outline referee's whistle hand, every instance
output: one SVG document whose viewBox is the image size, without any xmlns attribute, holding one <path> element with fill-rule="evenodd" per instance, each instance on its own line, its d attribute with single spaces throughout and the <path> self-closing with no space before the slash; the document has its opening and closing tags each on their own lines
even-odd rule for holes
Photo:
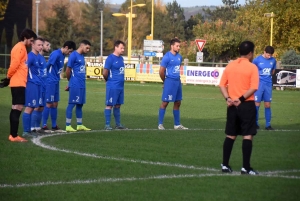
<svg viewBox="0 0 300 201">
<path fill-rule="evenodd" d="M 233 103 L 236 107 L 240 105 L 241 101 L 239 99 L 235 99 L 233 102 Z"/>
</svg>

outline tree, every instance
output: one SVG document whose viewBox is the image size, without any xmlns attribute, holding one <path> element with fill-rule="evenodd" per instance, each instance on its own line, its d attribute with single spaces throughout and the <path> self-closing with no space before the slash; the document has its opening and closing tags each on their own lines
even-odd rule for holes
<svg viewBox="0 0 300 201">
<path fill-rule="evenodd" d="M 185 33 L 184 29 L 185 25 L 185 20 L 184 11 L 182 7 L 178 4 L 176 0 L 175 0 L 171 3 L 169 3 L 166 5 L 166 9 L 167 11 L 165 29 L 167 29 L 166 31 L 165 40 L 169 40 L 176 37 L 180 39 L 180 40 L 184 40 L 185 38 Z"/>
<path fill-rule="evenodd" d="M 286 68 L 290 69 L 292 67 L 286 66 L 284 65 L 300 65 L 300 55 L 295 52 L 297 51 L 293 50 L 288 50 L 290 51 L 285 52 L 281 58 L 281 63 L 284 68 Z"/>
<path fill-rule="evenodd" d="M 100 25 L 101 15 L 100 11 L 102 10 L 103 12 L 104 8 L 104 4 L 105 6 L 104 0 L 88 0 L 84 7 L 82 11 L 83 13 L 83 21 L 85 22 L 82 26 L 82 30 L 84 34 L 84 37 L 90 41 L 93 45 L 89 54 L 92 55 L 100 55 L 100 45 L 99 47 L 100 41 L 100 33 L 101 28 Z"/>
<path fill-rule="evenodd" d="M 70 40 L 77 42 L 80 40 L 78 33 L 78 28 L 70 18 L 69 15 L 68 5 L 66 4 L 56 4 L 58 5 L 54 5 L 52 9 L 55 14 L 55 16 L 54 17 L 50 17 L 45 19 L 46 26 L 46 30 L 41 30 L 41 35 L 46 38 L 50 39 L 51 45 L 53 49 L 59 48 L 63 45 L 65 41 Z"/>
<path fill-rule="evenodd" d="M 197 25 L 194 29 L 194 34 L 199 38 L 205 39 L 207 42 L 205 46 L 205 50 L 209 53 L 208 58 L 213 61 L 222 60 L 228 61 L 238 56 L 238 47 L 241 42 L 245 39 L 245 34 L 249 30 L 233 22 L 224 22 L 221 20 L 213 22 L 206 22 L 202 24 Z"/>
<path fill-rule="evenodd" d="M 274 19 L 273 28 L 273 45 L 275 49 L 274 57 L 279 57 L 285 52 L 290 49 L 294 49 L 300 52 L 300 33 L 299 29 L 300 13 L 298 12 L 300 9 L 300 5 L 299 0 L 274 0 L 270 1 L 252 0 L 253 1 L 248 1 L 246 5 L 237 11 L 237 17 L 235 21 L 240 25 L 248 29 L 249 30 L 246 36 L 255 43 L 256 47 L 256 53 L 262 53 L 265 47 L 270 44 L 270 18 L 264 17 L 264 13 L 269 13 L 273 11 L 275 15 Z"/>
<path fill-rule="evenodd" d="M 204 20 L 203 16 L 199 13 L 198 14 L 194 16 L 192 15 L 186 23 L 185 26 L 185 34 L 186 40 L 194 40 L 195 38 L 195 34 L 194 36 L 193 30 L 194 26 L 204 21 Z"/>
</svg>

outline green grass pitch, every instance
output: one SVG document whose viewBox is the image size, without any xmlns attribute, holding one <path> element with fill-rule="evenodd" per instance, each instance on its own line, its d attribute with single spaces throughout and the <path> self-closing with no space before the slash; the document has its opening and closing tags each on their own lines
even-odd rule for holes
<svg viewBox="0 0 300 201">
<path fill-rule="evenodd" d="M 87 102 L 83 108 L 83 124 L 93 130 L 89 132 L 78 132 L 70 134 L 57 134 L 42 136 L 26 143 L 13 143 L 8 141 L 9 129 L 9 114 L 11 106 L 11 97 L 9 88 L 0 89 L 0 200 L 6 201 L 15 200 L 62 200 L 66 201 L 83 200 L 207 200 L 225 200 L 236 201 L 245 200 L 280 201 L 299 200 L 300 194 L 300 91 L 273 91 L 272 114 L 272 125 L 277 131 L 267 131 L 260 129 L 254 140 L 251 164 L 261 174 L 258 176 L 240 176 L 240 169 L 242 164 L 241 137 L 236 140 L 230 160 L 230 164 L 234 170 L 234 174 L 222 174 L 220 170 L 225 123 L 226 105 L 218 87 L 213 86 L 183 85 L 183 99 L 181 107 L 181 123 L 190 130 L 178 131 L 173 129 L 172 103 L 167 108 L 164 125 L 167 130 L 161 131 L 157 129 L 158 109 L 161 102 L 162 85 L 155 83 L 125 83 L 125 103 L 121 108 L 121 122 L 130 129 L 125 131 L 104 131 L 104 113 L 105 83 L 101 81 L 87 80 Z M 63 90 L 67 84 L 66 80 L 62 80 L 60 85 L 61 91 L 61 98 L 58 109 L 58 124 L 61 128 L 65 128 L 65 111 L 69 94 Z M 264 108 L 260 107 L 260 125 L 264 128 Z M 76 126 L 75 110 L 73 110 L 72 126 Z M 20 117 L 19 133 L 22 133 L 22 121 Z M 49 118 L 47 126 L 52 126 Z"/>
</svg>

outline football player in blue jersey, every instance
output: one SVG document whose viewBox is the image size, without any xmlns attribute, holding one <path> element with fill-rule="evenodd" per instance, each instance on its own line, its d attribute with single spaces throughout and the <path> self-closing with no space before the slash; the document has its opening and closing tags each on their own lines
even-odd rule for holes
<svg viewBox="0 0 300 201">
<path fill-rule="evenodd" d="M 169 103 L 170 102 L 174 102 L 173 110 L 174 122 L 174 129 L 184 130 L 189 129 L 180 124 L 180 111 L 179 109 L 181 104 L 182 96 L 182 86 L 180 78 L 180 68 L 182 61 L 182 57 L 179 53 L 180 47 L 180 40 L 177 38 L 175 38 L 170 41 L 170 51 L 165 54 L 161 62 L 160 66 L 159 75 L 163 82 L 164 86 L 163 85 L 162 102 L 159 111 L 159 115 L 158 130 L 164 130 L 163 122 L 165 114 L 166 109 Z"/>
<path fill-rule="evenodd" d="M 39 76 L 41 81 L 40 90 L 39 107 L 35 108 L 33 112 L 32 111 L 31 126 L 31 131 L 34 132 L 43 133 L 44 131 L 41 127 L 42 114 L 45 104 L 46 106 L 45 97 L 46 79 L 47 79 L 46 58 L 45 60 L 44 54 L 49 53 L 51 46 L 51 45 L 48 39 L 44 38 L 43 48 L 39 56 L 40 68 L 41 66 Z"/>
<path fill-rule="evenodd" d="M 46 106 L 43 111 L 43 125 L 42 129 L 46 132 L 49 130 L 47 126 L 47 122 L 50 112 L 52 124 L 52 130 L 56 132 L 64 132 L 66 131 L 60 129 L 57 125 L 56 120 L 57 122 L 57 110 L 58 102 L 60 98 L 59 93 L 59 87 L 60 75 L 63 70 L 65 55 L 69 55 L 72 51 L 76 49 L 76 44 L 72 41 L 66 41 L 63 46 L 62 48 L 56 50 L 51 53 L 46 66 L 47 70 L 46 91 L 45 96 L 46 102 Z"/>
<path fill-rule="evenodd" d="M 260 81 L 258 90 L 255 93 L 255 101 L 257 113 L 256 120 L 257 125 L 257 129 L 259 129 L 259 125 L 258 121 L 259 113 L 260 102 L 264 100 L 265 114 L 265 119 L 266 123 L 265 128 L 267 130 L 274 130 L 271 126 L 271 112 L 272 90 L 272 76 L 275 72 L 276 66 L 276 59 L 272 56 L 274 52 L 274 48 L 271 46 L 267 46 L 265 49 L 263 54 L 257 57 L 253 60 L 253 63 L 257 66 L 259 73 L 259 81 Z"/>
<path fill-rule="evenodd" d="M 31 114 L 35 108 L 39 107 L 40 89 L 41 81 L 39 75 L 40 77 L 40 70 L 41 68 L 39 60 L 39 52 L 43 49 L 43 45 L 44 41 L 42 38 L 37 38 L 33 41 L 32 46 L 32 50 L 28 55 L 27 65 L 28 67 L 28 73 L 25 94 L 25 109 L 22 117 L 23 123 L 23 137 L 36 137 L 36 133 L 31 133 Z"/>
<path fill-rule="evenodd" d="M 113 107 L 113 113 L 115 120 L 115 125 L 116 123 L 115 129 L 128 129 L 122 125 L 120 121 L 120 108 L 123 103 L 124 105 L 124 82 L 125 80 L 124 75 L 125 67 L 123 58 L 121 55 L 124 53 L 125 43 L 119 40 L 114 43 L 114 52 L 107 57 L 104 67 L 103 72 L 103 76 L 106 81 L 106 95 L 105 104 L 106 106 L 104 111 L 105 117 L 105 130 L 113 130 L 110 124 L 111 118 L 111 111 Z"/>
<path fill-rule="evenodd" d="M 76 130 L 81 131 L 87 131 L 92 130 L 82 125 L 82 108 L 86 101 L 86 71 L 84 55 L 90 51 L 91 43 L 87 40 L 82 40 L 78 49 L 72 52 L 68 60 L 66 71 L 66 75 L 69 82 L 69 100 L 68 105 L 66 109 L 66 131 L 71 132 L 75 132 Z M 76 106 L 77 129 L 72 128 L 71 124 L 72 114 L 72 109 Z"/>
</svg>

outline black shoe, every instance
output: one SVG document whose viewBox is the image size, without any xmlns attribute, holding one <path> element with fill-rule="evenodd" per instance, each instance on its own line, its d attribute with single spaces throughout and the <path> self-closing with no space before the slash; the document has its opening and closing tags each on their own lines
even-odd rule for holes
<svg viewBox="0 0 300 201">
<path fill-rule="evenodd" d="M 67 131 L 60 129 L 56 124 L 56 127 L 52 127 L 52 131 L 59 133 L 63 133 L 67 132 Z"/>
<path fill-rule="evenodd" d="M 41 130 L 43 130 L 44 133 L 51 133 L 54 132 L 47 127 L 48 126 L 43 126 Z"/>
<path fill-rule="evenodd" d="M 261 128 L 260 127 L 258 124 L 256 127 L 257 130 Z"/>
<path fill-rule="evenodd" d="M 276 130 L 270 126 L 269 126 L 264 129 L 268 130 Z"/>
<path fill-rule="evenodd" d="M 241 169 L 241 174 L 256 175 L 260 174 L 252 168 L 251 169 L 251 166 L 249 170 L 247 170 L 244 168 Z"/>
<path fill-rule="evenodd" d="M 225 166 L 222 164 L 221 163 L 222 172 L 225 173 L 231 173 L 232 171 L 231 167 L 229 166 Z"/>
</svg>

